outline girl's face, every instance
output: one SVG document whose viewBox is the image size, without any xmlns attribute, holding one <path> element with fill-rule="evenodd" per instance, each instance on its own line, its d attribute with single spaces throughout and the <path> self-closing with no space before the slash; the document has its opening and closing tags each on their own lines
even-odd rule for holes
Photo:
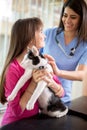
<svg viewBox="0 0 87 130">
<path fill-rule="evenodd" d="M 69 32 L 73 31 L 71 32 L 76 32 L 78 29 L 80 22 L 80 16 L 78 14 L 68 7 L 66 7 L 63 14 L 62 19 L 62 20 L 64 27 L 65 32 L 66 31 L 71 31 Z"/>
<path fill-rule="evenodd" d="M 43 29 L 41 28 L 35 32 L 35 46 L 39 49 L 45 46 L 45 41 L 44 40 L 46 36 L 45 35 L 43 32 Z"/>
</svg>

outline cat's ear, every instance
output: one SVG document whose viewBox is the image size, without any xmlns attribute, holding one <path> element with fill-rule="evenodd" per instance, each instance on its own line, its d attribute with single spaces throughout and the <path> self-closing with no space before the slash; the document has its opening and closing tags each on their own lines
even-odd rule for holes
<svg viewBox="0 0 87 130">
<path fill-rule="evenodd" d="M 27 48 L 27 53 L 31 50 L 28 45 Z"/>
<path fill-rule="evenodd" d="M 32 46 L 32 51 L 34 55 L 34 56 L 38 56 L 39 54 L 39 52 L 37 48 L 35 47 L 37 46 Z"/>
</svg>

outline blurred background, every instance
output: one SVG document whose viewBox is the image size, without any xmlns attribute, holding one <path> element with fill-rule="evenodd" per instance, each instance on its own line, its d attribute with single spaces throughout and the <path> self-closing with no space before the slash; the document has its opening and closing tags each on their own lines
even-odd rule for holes
<svg viewBox="0 0 87 130">
<path fill-rule="evenodd" d="M 44 24 L 44 29 L 48 27 L 57 26 L 58 26 L 60 16 L 61 8 L 63 4 L 64 0 L 0 0 L 0 74 L 1 74 L 3 67 L 7 52 L 8 52 L 9 45 L 10 33 L 12 26 L 15 21 L 20 18 L 24 18 L 28 17 L 37 16 L 41 18 Z M 82 95 L 82 83 L 77 81 L 73 83 L 72 94 L 72 99 L 76 98 Z M 4 106 L 0 104 L 0 112 L 4 110 L 6 106 Z"/>
</svg>

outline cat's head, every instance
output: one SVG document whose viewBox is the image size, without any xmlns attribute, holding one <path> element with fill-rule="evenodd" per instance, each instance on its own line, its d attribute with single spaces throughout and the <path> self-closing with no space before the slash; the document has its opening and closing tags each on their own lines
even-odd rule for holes
<svg viewBox="0 0 87 130">
<path fill-rule="evenodd" d="M 22 65 L 23 63 L 26 64 L 26 66 L 28 66 L 32 68 L 37 68 L 41 69 L 42 68 L 46 68 L 47 62 L 47 61 L 41 53 L 40 54 L 38 50 L 34 45 L 30 50 L 30 47 L 26 56 L 25 55 L 23 62 L 22 61 Z M 24 62 L 25 62 L 26 63 L 24 63 Z"/>
</svg>

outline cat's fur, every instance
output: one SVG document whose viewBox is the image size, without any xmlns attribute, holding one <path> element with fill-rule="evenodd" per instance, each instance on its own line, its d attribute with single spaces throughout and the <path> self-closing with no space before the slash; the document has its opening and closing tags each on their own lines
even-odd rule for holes
<svg viewBox="0 0 87 130">
<path fill-rule="evenodd" d="M 36 88 L 33 94 L 27 104 L 26 108 L 29 110 L 33 109 L 34 107 L 34 105 L 37 99 L 38 99 L 41 110 L 41 112 L 42 112 L 50 116 L 55 117 L 61 117 L 67 114 L 68 110 L 68 107 L 65 106 L 58 96 L 55 96 L 54 92 L 47 87 L 47 83 L 43 80 L 42 81 L 38 81 L 40 82 L 38 83 Z M 21 66 L 25 69 L 25 73 L 21 77 L 17 83 L 11 94 L 11 95 L 8 96 L 7 100 L 9 101 L 13 100 L 16 96 L 21 87 L 25 84 L 26 81 L 32 77 L 32 70 L 35 68 L 40 69 L 45 68 L 49 69 L 50 72 L 53 71 L 51 65 L 49 65 L 46 59 L 40 54 L 39 53 L 36 47 L 34 45 L 30 51 L 29 49 L 29 51 L 25 56 L 21 64 Z"/>
</svg>

